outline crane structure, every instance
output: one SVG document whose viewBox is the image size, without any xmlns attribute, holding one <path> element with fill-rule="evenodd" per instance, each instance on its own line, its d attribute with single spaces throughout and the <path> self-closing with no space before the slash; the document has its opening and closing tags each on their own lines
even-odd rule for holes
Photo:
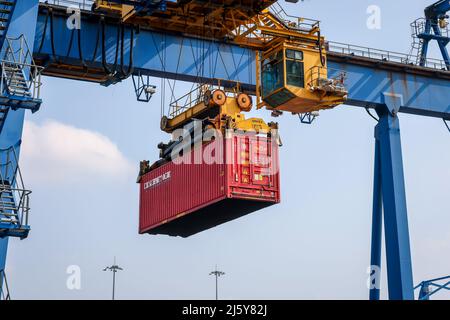
<svg viewBox="0 0 450 320">
<path fill-rule="evenodd" d="M 449 1 L 441 1 L 427 10 L 427 18 L 431 21 L 425 31 L 435 30 L 433 35 L 421 35 L 422 46 L 417 58 L 403 54 L 328 41 L 320 34 L 320 22 L 288 15 L 275 0 L 254 1 L 250 0 L 58 0 L 41 2 L 37 0 L 0 0 L 1 81 L 0 86 L 0 173 L 0 276 L 5 269 L 9 237 L 27 238 L 28 234 L 29 192 L 24 186 L 18 163 L 25 110 L 37 111 L 43 102 L 40 98 L 41 75 L 85 81 L 108 86 L 132 77 L 137 100 L 149 101 L 155 90 L 149 77 L 177 80 L 222 87 L 224 91 L 238 87 L 244 97 L 256 96 L 256 107 L 269 109 L 274 116 L 286 112 L 298 115 L 305 122 L 311 122 L 319 110 L 334 108 L 342 104 L 366 109 L 369 113 L 376 112 L 374 178 L 371 266 L 381 267 L 382 233 L 384 222 L 389 298 L 397 300 L 414 300 L 414 292 L 400 131 L 400 113 L 437 118 L 450 121 L 450 81 L 449 62 L 443 50 L 448 42 L 440 32 L 446 27 L 444 11 L 448 10 Z M 428 40 L 438 40 L 445 61 L 426 58 Z M 380 288 L 372 288 L 369 297 L 375 300 L 380 298 Z M 163 123 L 179 125 L 184 119 L 173 117 Z M 235 107 L 221 109 L 225 114 L 229 108 L 238 114 Z M 439 29 L 434 28 L 433 21 L 439 23 Z M 0 289 L 4 285 L 0 277 Z"/>
<path fill-rule="evenodd" d="M 430 300 L 431 296 L 436 294 L 441 291 L 446 291 L 444 290 L 450 291 L 450 276 L 444 276 L 446 277 L 442 277 L 423 281 L 418 285 L 414 288 L 415 290 L 419 289 L 419 293 L 418 298 L 420 300 Z"/>
<path fill-rule="evenodd" d="M 433 40 L 437 42 L 447 69 L 450 71 L 450 56 L 446 47 L 450 41 L 449 15 L 447 14 L 450 10 L 450 1 L 446 0 L 440 0 L 425 9 L 425 17 L 416 20 L 411 24 L 413 40 L 415 40 L 413 44 L 413 51 L 417 49 L 417 61 L 421 66 L 425 66 L 430 42 Z"/>
</svg>

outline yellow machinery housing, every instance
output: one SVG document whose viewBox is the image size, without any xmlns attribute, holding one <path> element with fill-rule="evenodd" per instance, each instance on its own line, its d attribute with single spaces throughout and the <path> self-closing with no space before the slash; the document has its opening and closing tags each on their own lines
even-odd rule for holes
<svg viewBox="0 0 450 320">
<path fill-rule="evenodd" d="M 233 129 L 244 131 L 253 131 L 257 133 L 263 132 L 268 133 L 274 125 L 269 125 L 259 118 L 246 118 L 243 112 L 250 112 L 253 106 L 253 102 L 250 96 L 235 89 L 231 90 L 209 85 L 200 85 L 199 87 L 182 97 L 171 103 L 168 116 L 163 116 L 161 120 L 161 130 L 170 133 L 183 127 L 194 119 L 200 119 L 208 122 L 209 126 L 218 130 Z"/>
<path fill-rule="evenodd" d="M 140 16 L 130 5 L 120 5 L 104 0 L 95 0 L 94 10 L 107 11 L 116 15 L 128 23 L 137 24 L 157 30 L 210 39 L 226 40 L 241 46 L 251 48 L 256 51 L 257 69 L 256 104 L 258 108 L 265 106 L 270 110 L 290 112 L 296 114 L 302 114 L 334 107 L 345 102 L 347 98 L 347 91 L 344 84 L 345 74 L 327 69 L 326 42 L 320 31 L 319 21 L 296 17 L 287 14 L 275 0 L 252 1 L 248 0 L 219 0 L 203 1 L 199 0 L 168 2 L 166 11 L 162 12 L 157 10 L 150 15 Z M 162 129 L 168 133 L 173 128 L 205 111 L 206 105 L 200 103 L 194 104 L 179 114 L 178 105 L 173 108 L 177 114 L 162 119 Z M 234 98 L 230 97 L 226 105 L 235 105 Z"/>
</svg>

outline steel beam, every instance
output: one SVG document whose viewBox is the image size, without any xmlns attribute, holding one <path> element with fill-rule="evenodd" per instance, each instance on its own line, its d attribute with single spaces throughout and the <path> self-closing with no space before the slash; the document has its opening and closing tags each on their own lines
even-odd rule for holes
<svg viewBox="0 0 450 320">
<path fill-rule="evenodd" d="M 133 60 L 134 74 L 146 75 L 192 82 L 201 82 L 220 79 L 224 81 L 238 81 L 248 90 L 253 90 L 255 82 L 255 52 L 238 46 L 216 41 L 211 41 L 155 32 L 141 28 L 139 34 L 135 34 L 133 47 Z M 73 41 L 73 49 L 69 50 L 70 39 L 75 31 L 68 29 L 66 23 L 69 16 L 65 11 L 53 9 L 53 48 L 52 44 L 52 33 L 50 19 L 46 23 L 48 9 L 41 5 L 36 33 L 34 54 L 36 61 L 46 67 L 44 74 L 67 77 L 77 78 L 81 80 L 95 81 L 102 82 L 107 75 L 104 68 L 102 47 L 103 37 L 99 32 L 100 26 L 99 22 L 100 16 L 83 10 L 80 30 L 82 59 L 80 59 L 80 52 L 77 41 Z M 105 58 L 108 69 L 113 68 L 116 60 L 116 49 L 119 21 L 107 17 L 105 21 Z M 124 69 L 128 69 L 130 64 L 130 26 L 125 26 L 124 55 Z M 119 52 L 118 64 L 122 63 Z"/>
<path fill-rule="evenodd" d="M 382 109 L 377 109 L 380 118 L 376 130 L 376 143 L 379 144 L 379 155 L 381 174 L 381 184 L 384 214 L 384 224 L 388 278 L 389 298 L 395 300 L 414 300 L 412 268 L 409 237 L 405 187 L 404 178 L 401 145 L 399 119 L 396 115 L 391 113 L 393 108 L 390 106 Z"/>
<path fill-rule="evenodd" d="M 142 28 L 133 47 L 134 65 L 134 73 L 138 74 L 193 82 L 214 81 L 218 79 L 241 82 L 244 90 L 254 92 L 256 83 L 255 54 L 253 50 L 229 43 L 196 39 L 174 34 L 163 34 Z M 386 92 L 402 95 L 404 103 L 398 111 L 406 113 L 439 118 L 450 119 L 450 72 L 379 60 L 333 53 L 329 53 L 328 64 L 331 76 L 345 70 L 347 74 L 346 84 L 349 90 L 348 105 L 373 108 L 384 105 L 383 97 Z M 52 47 L 49 22 L 44 36 L 46 13 L 45 7 L 41 6 L 36 32 L 34 54 L 37 61 L 46 68 L 46 75 L 102 82 L 101 78 L 106 76 L 102 63 L 102 51 L 100 47 L 96 48 L 99 24 L 99 15 L 84 10 L 81 15 L 81 45 L 83 60 L 80 59 L 77 41 L 73 41 L 72 49 L 68 50 L 73 31 L 67 28 L 66 23 L 69 14 L 64 10 L 54 11 L 54 53 Z M 109 20 L 106 26 L 106 59 L 110 67 L 114 64 L 117 38 L 117 22 Z M 130 29 L 125 31 L 124 66 L 128 69 L 129 53 L 129 40 Z"/>
<path fill-rule="evenodd" d="M 420 65 L 423 66 L 425 65 L 428 53 L 428 51 L 430 39 L 428 39 L 422 38 L 424 39 L 419 39 L 419 41 L 423 41 L 422 44 L 421 52 L 419 52 L 420 56 Z M 427 20 L 425 26 L 425 30 L 424 34 L 430 34 L 431 32 L 431 21 L 429 20 Z"/>
<path fill-rule="evenodd" d="M 6 265 L 6 261 L 8 245 L 8 238 L 7 238 L 0 239 L 0 241 L 0 295 L 3 289 L 3 274 L 1 271 L 3 271 L 4 270 Z M 0 297 L 0 301 L 2 299 L 1 295 Z"/>
<path fill-rule="evenodd" d="M 35 38 L 35 34 L 38 11 L 38 0 L 22 0 L 17 3 L 9 29 L 7 36 L 14 38 L 18 37 L 23 34 L 27 40 L 29 39 L 30 50 L 33 50 L 33 41 L 30 41 Z M 0 149 L 5 149 L 17 143 L 21 139 L 22 135 L 25 111 L 24 109 L 19 109 L 15 111 L 11 110 L 9 111 L 3 128 L 0 134 Z M 8 238 L 0 239 L 0 269 L 5 269 L 8 243 Z M 0 286 L 3 284 L 0 281 Z M 19 156 L 19 150 L 17 150 L 18 154 Z"/>
<path fill-rule="evenodd" d="M 423 116 L 450 119 L 450 79 L 440 78 L 437 73 L 430 70 L 428 75 L 424 74 L 421 75 L 414 73 L 417 68 L 407 71 L 408 66 L 397 66 L 397 68 L 390 64 L 377 64 L 375 60 L 370 63 L 357 58 L 350 58 L 345 60 L 334 57 L 333 61 L 329 62 L 330 73 L 332 77 L 338 71 L 345 71 L 347 75 L 346 84 L 349 91 L 349 99 L 346 104 L 354 106 L 377 108 L 383 107 L 384 103 L 384 98 L 386 94 L 395 94 L 402 97 L 402 103 L 399 107 L 399 112 Z M 450 75 L 450 72 L 444 71 L 438 71 L 443 75 Z"/>
<path fill-rule="evenodd" d="M 450 71 L 450 57 L 446 47 L 449 42 L 449 38 L 443 37 L 440 29 L 437 23 L 435 24 L 437 25 L 433 25 L 433 30 L 435 35 L 442 38 L 437 41 L 440 50 L 443 58 L 446 64 L 448 70 Z"/>
<path fill-rule="evenodd" d="M 371 264 L 370 269 L 371 273 L 370 275 L 371 279 L 369 295 L 369 300 L 379 300 L 380 298 L 381 263 L 382 237 L 382 196 L 381 173 L 380 143 L 378 139 L 376 139 L 375 146 L 374 173 L 373 198 L 372 234 L 371 245 Z"/>
</svg>

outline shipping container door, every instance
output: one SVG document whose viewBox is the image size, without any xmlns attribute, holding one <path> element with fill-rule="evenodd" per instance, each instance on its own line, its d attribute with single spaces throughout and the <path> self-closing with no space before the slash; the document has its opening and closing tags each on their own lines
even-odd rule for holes
<svg viewBox="0 0 450 320">
<path fill-rule="evenodd" d="M 278 198 L 278 163 L 277 159 L 278 147 L 271 143 L 271 139 L 252 134 L 235 135 L 226 142 L 230 145 L 228 149 L 232 154 L 233 163 L 229 165 L 230 171 L 229 176 L 230 182 L 229 197 L 235 197 L 266 200 L 267 198 L 275 200 Z"/>
</svg>

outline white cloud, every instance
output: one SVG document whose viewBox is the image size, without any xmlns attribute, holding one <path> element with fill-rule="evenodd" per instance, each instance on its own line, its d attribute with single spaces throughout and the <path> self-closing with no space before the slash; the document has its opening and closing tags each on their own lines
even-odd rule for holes
<svg viewBox="0 0 450 320">
<path fill-rule="evenodd" d="M 25 122 L 21 155 L 21 166 L 27 181 L 41 183 L 46 181 L 55 182 L 70 182 L 84 180 L 94 177 L 98 178 L 121 179 L 128 177 L 136 171 L 133 165 L 120 151 L 116 145 L 105 136 L 95 132 L 70 126 L 50 119 L 42 125 L 29 121 Z"/>
</svg>

